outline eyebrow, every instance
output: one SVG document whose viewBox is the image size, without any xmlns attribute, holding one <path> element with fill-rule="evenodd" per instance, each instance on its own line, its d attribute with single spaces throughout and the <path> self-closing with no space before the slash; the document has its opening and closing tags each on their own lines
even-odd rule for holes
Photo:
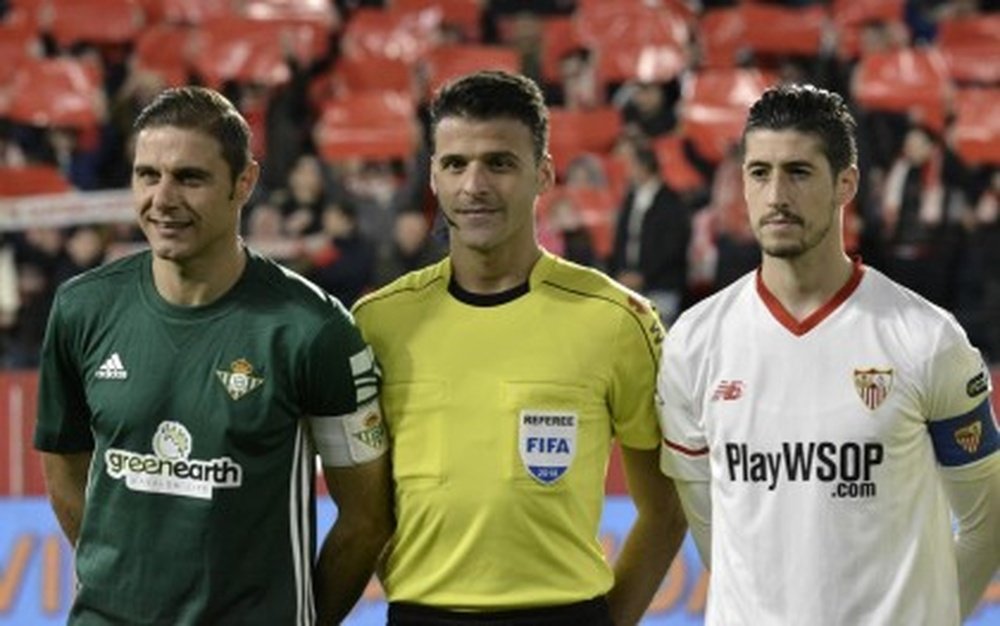
<svg viewBox="0 0 1000 626">
<path fill-rule="evenodd" d="M 777 166 L 785 169 L 792 168 L 799 168 L 804 167 L 811 168 L 815 168 L 816 164 L 808 160 L 796 159 L 796 160 L 777 162 Z M 744 166 L 745 170 L 756 167 L 772 167 L 776 166 L 773 162 L 764 160 L 752 160 L 747 162 Z"/>
<path fill-rule="evenodd" d="M 181 166 L 174 169 L 168 168 L 161 169 L 147 164 L 138 163 L 134 165 L 133 172 L 137 174 L 166 171 L 171 174 L 176 178 L 191 178 L 210 179 L 213 175 L 208 169 L 196 166 Z"/>
</svg>

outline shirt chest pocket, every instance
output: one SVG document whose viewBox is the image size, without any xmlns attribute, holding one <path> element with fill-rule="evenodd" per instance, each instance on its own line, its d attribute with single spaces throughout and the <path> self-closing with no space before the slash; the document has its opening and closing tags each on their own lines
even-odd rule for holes
<svg viewBox="0 0 1000 626">
<path fill-rule="evenodd" d="M 608 455 L 611 435 L 610 420 L 605 403 L 592 389 L 577 384 L 547 381 L 513 381 L 504 384 L 504 414 L 502 438 L 506 445 L 505 462 L 506 478 L 523 488 L 538 489 L 561 489 L 570 481 L 602 480 Z"/>
<path fill-rule="evenodd" d="M 382 387 L 381 400 L 384 415 L 390 432 L 394 479 L 415 486 L 435 487 L 442 482 L 445 433 L 444 407 L 446 396 L 445 383 L 438 381 L 412 381 L 396 383 L 387 383 Z"/>
</svg>

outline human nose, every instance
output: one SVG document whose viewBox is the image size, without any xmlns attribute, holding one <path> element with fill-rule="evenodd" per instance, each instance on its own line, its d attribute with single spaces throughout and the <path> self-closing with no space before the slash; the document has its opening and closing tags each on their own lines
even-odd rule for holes
<svg viewBox="0 0 1000 626">
<path fill-rule="evenodd" d="M 478 195 L 484 192 L 488 186 L 488 180 L 486 168 L 482 164 L 473 162 L 466 167 L 461 183 L 461 188 L 464 193 L 471 195 Z"/>
<path fill-rule="evenodd" d="M 788 204 L 789 182 L 788 177 L 783 173 L 779 172 L 769 178 L 765 188 L 765 198 L 768 206 L 777 207 L 783 207 Z"/>
<path fill-rule="evenodd" d="M 150 189 L 151 195 L 151 201 L 154 207 L 167 207 L 172 206 L 176 203 L 178 195 L 178 188 L 177 184 L 167 177 L 163 177 Z"/>
</svg>

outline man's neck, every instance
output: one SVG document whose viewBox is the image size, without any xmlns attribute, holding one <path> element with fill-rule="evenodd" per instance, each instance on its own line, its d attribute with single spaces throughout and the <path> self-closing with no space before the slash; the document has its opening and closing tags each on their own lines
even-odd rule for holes
<svg viewBox="0 0 1000 626">
<path fill-rule="evenodd" d="M 453 278 L 460 287 L 466 291 L 477 294 L 490 294 L 504 292 L 527 282 L 534 266 L 542 254 L 540 249 L 536 244 L 529 248 L 514 250 L 498 250 L 482 252 L 465 248 L 453 248 L 450 253 Z"/>
<path fill-rule="evenodd" d="M 831 300 L 836 293 L 849 281 L 853 271 L 853 263 L 847 255 L 842 252 L 838 255 L 805 255 L 793 259 L 777 258 L 764 255 L 761 270 L 761 278 L 765 287 L 781 304 L 783 308 L 797 320 L 803 320 Z"/>
<path fill-rule="evenodd" d="M 153 279 L 158 293 L 168 302 L 177 306 L 201 306 L 209 304 L 221 297 L 235 285 L 244 271 L 247 261 L 246 252 L 238 241 L 231 252 L 208 259 L 180 263 L 153 257 Z"/>
</svg>

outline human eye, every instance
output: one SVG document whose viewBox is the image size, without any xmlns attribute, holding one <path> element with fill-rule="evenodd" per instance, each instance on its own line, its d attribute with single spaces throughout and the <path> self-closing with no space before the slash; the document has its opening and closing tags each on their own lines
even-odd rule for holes
<svg viewBox="0 0 1000 626">
<path fill-rule="evenodd" d="M 440 160 L 440 168 L 444 171 L 454 172 L 459 171 L 465 166 L 466 162 L 464 159 L 453 157 L 445 157 Z"/>
<path fill-rule="evenodd" d="M 159 180 L 159 173 L 155 170 L 151 168 L 142 167 L 138 167 L 133 170 L 133 178 L 137 181 L 147 185 L 154 184 Z"/>
<path fill-rule="evenodd" d="M 516 160 L 506 155 L 502 155 L 490 159 L 489 164 L 491 169 L 498 171 L 509 171 L 516 168 L 517 164 Z"/>
<path fill-rule="evenodd" d="M 749 166 L 746 171 L 748 177 L 753 180 L 758 181 L 763 181 L 767 179 L 769 171 L 766 167 L 760 166 Z"/>
<path fill-rule="evenodd" d="M 208 181 L 209 176 L 206 172 L 199 170 L 181 170 L 177 172 L 176 176 L 179 183 L 185 186 L 192 187 L 196 187 L 204 185 Z"/>
</svg>

